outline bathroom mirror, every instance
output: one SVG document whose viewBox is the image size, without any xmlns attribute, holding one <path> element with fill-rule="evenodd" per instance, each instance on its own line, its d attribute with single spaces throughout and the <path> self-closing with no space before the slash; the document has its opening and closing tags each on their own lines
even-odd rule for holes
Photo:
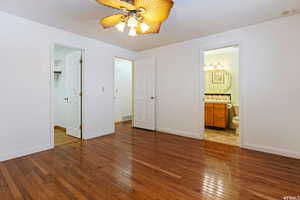
<svg viewBox="0 0 300 200">
<path fill-rule="evenodd" d="M 231 75 L 228 71 L 224 70 L 210 70 L 205 72 L 205 93 L 225 93 L 229 91 L 231 87 L 232 83 L 232 79 Z"/>
</svg>

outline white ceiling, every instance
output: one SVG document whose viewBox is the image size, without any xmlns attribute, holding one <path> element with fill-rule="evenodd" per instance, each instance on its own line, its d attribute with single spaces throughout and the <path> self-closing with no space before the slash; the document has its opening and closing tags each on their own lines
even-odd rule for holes
<svg viewBox="0 0 300 200">
<path fill-rule="evenodd" d="M 162 25 L 161 32 L 155 35 L 140 36 L 133 38 L 129 37 L 126 33 L 119 32 L 114 29 L 105 30 L 97 24 L 100 18 L 119 12 L 110 8 L 100 5 L 93 0 L 0 0 L 0 10 L 9 13 L 36 21 L 41 23 L 59 28 L 129 49 L 139 51 L 195 38 L 225 31 L 281 17 L 282 12 L 289 10 L 296 10 L 300 9 L 300 0 L 174 0 L 174 7 L 168 20 Z"/>
</svg>

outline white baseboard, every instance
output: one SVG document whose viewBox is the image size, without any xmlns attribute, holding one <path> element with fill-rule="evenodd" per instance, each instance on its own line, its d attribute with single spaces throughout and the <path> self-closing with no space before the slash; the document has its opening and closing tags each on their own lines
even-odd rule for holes
<svg viewBox="0 0 300 200">
<path fill-rule="evenodd" d="M 300 159 L 300 152 L 288 151 L 288 150 L 269 147 L 259 145 L 255 144 L 244 144 L 242 148 L 269 153 L 293 158 Z M 48 150 L 54 148 L 49 144 L 45 145 L 41 145 L 31 148 L 19 151 L 13 153 L 3 154 L 0 155 L 0 162 L 3 161 L 12 159 L 20 157 L 39 152 Z M 157 131 L 165 133 L 177 135 L 196 139 L 202 139 L 201 135 L 195 133 L 182 131 L 177 131 L 165 128 L 157 128 Z M 106 131 L 108 132 L 103 132 L 99 134 L 99 132 L 96 133 L 92 135 L 89 135 L 89 138 L 84 138 L 87 139 L 91 139 L 93 138 L 102 136 L 112 134 L 112 131 Z"/>
<path fill-rule="evenodd" d="M 107 135 L 115 133 L 114 132 L 114 131 L 110 129 L 109 130 L 99 131 L 91 133 L 85 134 L 85 137 L 82 139 L 89 140 L 87 139 L 92 139 L 98 137 Z"/>
<path fill-rule="evenodd" d="M 300 159 L 300 152 L 289 151 L 284 149 L 280 149 L 276 148 L 263 146 L 255 144 L 243 144 L 242 148 L 244 148 L 257 151 L 279 155 L 292 158 Z"/>
<path fill-rule="evenodd" d="M 199 139 L 199 140 L 203 138 L 201 134 L 200 133 L 196 133 L 183 131 L 174 130 L 166 128 L 156 128 L 157 131 L 165 133 L 172 134 L 176 135 L 190 138 Z"/>
<path fill-rule="evenodd" d="M 12 159 L 24 156 L 35 153 L 47 150 L 52 149 L 51 144 L 46 144 L 48 145 L 41 145 L 26 149 L 14 152 L 13 153 L 3 154 L 0 155 L 0 161 L 3 161 Z"/>
<path fill-rule="evenodd" d="M 289 151 L 284 149 L 280 149 L 276 148 L 263 146 L 255 144 L 250 144 L 244 143 L 242 146 L 242 148 L 258 151 L 268 153 L 279 155 L 292 158 L 300 159 L 300 152 Z M 179 131 L 166 128 L 157 128 L 157 131 L 165 133 L 177 135 L 191 138 L 198 139 L 203 139 L 203 136 L 198 133 L 187 132 L 183 131 Z"/>
</svg>

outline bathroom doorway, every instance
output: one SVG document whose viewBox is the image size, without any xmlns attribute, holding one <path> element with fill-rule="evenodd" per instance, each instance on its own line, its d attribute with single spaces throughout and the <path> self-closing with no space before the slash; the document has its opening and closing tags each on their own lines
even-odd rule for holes
<svg viewBox="0 0 300 200">
<path fill-rule="evenodd" d="M 53 97 L 52 101 L 53 109 L 54 146 L 58 146 L 72 143 L 76 142 L 80 142 L 82 138 L 82 74 L 83 54 L 83 50 L 64 46 L 55 44 L 54 46 L 52 58 L 53 60 L 53 67 L 52 71 L 53 75 Z"/>
<path fill-rule="evenodd" d="M 115 58 L 114 61 L 114 79 L 115 77 L 114 84 L 114 107 L 115 123 L 116 125 L 127 124 L 132 124 L 133 112 L 133 63 L 132 61 L 120 58 Z"/>
<path fill-rule="evenodd" d="M 239 96 L 240 98 L 239 89 L 239 46 L 237 45 L 204 51 L 204 67 L 203 65 L 205 90 L 204 95 L 204 124 L 205 122 L 204 140 L 216 142 L 236 146 L 240 146 L 239 111 Z"/>
</svg>

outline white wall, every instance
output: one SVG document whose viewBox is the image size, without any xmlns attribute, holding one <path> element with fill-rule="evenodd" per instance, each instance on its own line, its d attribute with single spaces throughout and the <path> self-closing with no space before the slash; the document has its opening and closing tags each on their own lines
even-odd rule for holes
<svg viewBox="0 0 300 200">
<path fill-rule="evenodd" d="M 240 91 L 242 108 L 241 113 L 242 127 L 242 143 L 244 147 L 291 156 L 300 158 L 299 132 L 300 128 L 299 118 L 300 108 L 299 104 L 300 92 L 299 76 L 300 72 L 299 62 L 300 50 L 300 14 L 228 32 L 171 45 L 142 52 L 141 56 L 149 55 L 157 57 L 157 121 L 158 129 L 198 138 L 203 136 L 203 108 L 201 107 L 199 94 L 201 81 L 203 89 L 203 82 L 200 78 L 199 69 L 201 61 L 200 56 L 200 50 L 225 46 L 236 42 L 240 42 Z"/>
<path fill-rule="evenodd" d="M 115 121 L 121 121 L 128 120 L 129 116 L 132 116 L 132 62 L 127 60 L 121 59 L 115 59 Z"/>
<path fill-rule="evenodd" d="M 114 65 L 114 57 L 121 57 L 130 59 L 134 59 L 135 53 L 121 48 L 106 44 L 102 42 L 90 39 L 14 16 L 0 12 L 0 26 L 2 27 L 0 33 L 0 53 L 1 62 L 0 85 L 1 97 L 0 104 L 1 116 L 0 114 L 1 128 L 0 153 L 0 161 L 34 152 L 51 148 L 50 135 L 50 51 L 52 43 L 55 42 L 86 49 L 84 86 L 85 90 L 84 97 L 84 105 L 85 109 L 84 118 L 84 138 L 90 138 L 114 132 L 113 97 L 113 91 L 114 77 L 113 73 Z M 100 92 L 102 87 L 104 87 L 104 92 Z"/>
</svg>

